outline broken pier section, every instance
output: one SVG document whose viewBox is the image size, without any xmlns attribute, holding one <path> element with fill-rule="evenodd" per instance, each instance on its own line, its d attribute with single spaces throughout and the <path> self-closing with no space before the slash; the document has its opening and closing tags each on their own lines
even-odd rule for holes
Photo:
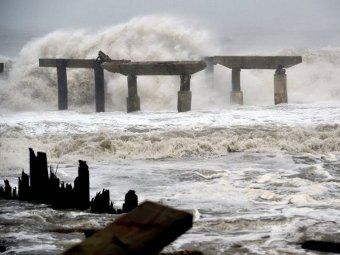
<svg viewBox="0 0 340 255">
<path fill-rule="evenodd" d="M 275 104 L 286 103 L 288 102 L 287 87 L 287 79 L 285 71 L 285 68 L 289 68 L 302 62 L 302 56 L 215 56 L 204 58 L 208 66 L 207 69 L 210 73 L 209 75 L 213 78 L 214 65 L 219 64 L 231 69 L 232 69 L 232 90 L 230 95 L 230 99 L 231 103 L 236 104 L 243 104 L 243 93 L 241 89 L 241 83 L 240 74 L 242 69 L 272 69 L 276 70 L 274 76 L 274 100 Z"/>
<path fill-rule="evenodd" d="M 101 65 L 104 69 L 115 73 L 119 73 L 127 76 L 128 87 L 127 108 L 127 112 L 131 112 L 140 110 L 140 99 L 137 92 L 137 76 L 142 75 L 176 75 L 180 76 L 180 89 L 178 92 L 178 101 L 177 106 L 178 112 L 185 112 L 191 110 L 191 103 L 192 95 L 190 89 L 190 83 L 191 75 L 204 69 L 206 65 L 204 61 L 152 61 L 150 62 L 135 62 L 125 63 L 105 62 Z"/>
<path fill-rule="evenodd" d="M 56 67 L 57 71 L 58 91 L 58 110 L 68 110 L 68 97 L 67 74 L 66 68 L 79 68 L 92 69 L 94 70 L 95 86 L 95 98 L 96 112 L 105 112 L 105 95 L 104 76 L 104 72 L 101 65 L 104 61 L 109 62 L 119 63 L 123 63 L 130 62 L 129 60 L 112 60 L 106 55 L 100 51 L 96 59 L 75 59 L 53 58 L 45 58 L 39 59 L 39 67 Z"/>
</svg>

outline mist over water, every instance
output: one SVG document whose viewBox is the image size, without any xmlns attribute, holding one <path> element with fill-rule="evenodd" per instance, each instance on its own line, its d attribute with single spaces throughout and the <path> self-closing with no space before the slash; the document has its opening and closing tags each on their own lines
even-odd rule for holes
<svg viewBox="0 0 340 255">
<path fill-rule="evenodd" d="M 200 60 L 204 56 L 224 54 L 232 54 L 232 52 L 227 52 L 225 42 L 218 41 L 212 32 L 194 27 L 182 20 L 172 17 L 146 16 L 135 18 L 122 24 L 96 31 L 91 31 L 83 29 L 75 30 L 59 30 L 28 42 L 24 47 L 9 72 L 8 77 L 0 80 L 0 103 L 2 110 L 47 110 L 56 109 L 57 104 L 56 73 L 55 68 L 38 68 L 38 58 L 95 58 L 99 50 L 103 51 L 113 59 L 129 59 L 133 61 L 180 60 Z M 339 74 L 340 48 L 324 48 L 322 49 L 288 49 L 277 52 L 265 52 L 265 55 L 303 55 L 303 63 L 291 68 L 287 69 L 289 102 L 294 103 L 310 103 L 331 100 L 336 100 L 340 98 Z M 204 71 L 194 74 L 192 78 L 193 104 L 193 110 L 218 109 L 227 107 L 229 102 L 230 80 L 230 70 L 220 66 L 215 66 L 215 87 L 211 88 Z M 138 76 L 138 91 L 141 98 L 142 110 L 176 110 L 177 91 L 179 90 L 179 77 L 165 76 Z M 245 104 L 256 105 L 269 105 L 273 103 L 273 76 L 274 70 L 242 70 L 241 81 Z M 94 83 L 93 70 L 75 69 L 68 69 L 69 103 L 71 109 L 83 111 L 92 111 L 94 104 Z M 124 111 L 126 107 L 127 83 L 125 76 L 105 72 L 107 91 L 107 111 Z"/>
</svg>

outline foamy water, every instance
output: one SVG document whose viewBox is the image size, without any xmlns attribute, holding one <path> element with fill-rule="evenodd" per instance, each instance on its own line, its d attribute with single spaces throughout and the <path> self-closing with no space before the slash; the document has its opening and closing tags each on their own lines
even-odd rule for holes
<svg viewBox="0 0 340 255">
<path fill-rule="evenodd" d="M 179 77 L 138 77 L 138 86 L 142 111 L 126 114 L 126 77 L 105 73 L 107 92 L 107 113 L 92 113 L 94 106 L 93 73 L 87 70 L 68 70 L 70 111 L 56 111 L 56 76 L 54 68 L 38 68 L 38 57 L 94 58 L 100 49 L 115 59 L 148 60 L 197 60 L 204 56 L 225 54 L 211 33 L 189 26 L 176 18 L 149 16 L 134 19 L 126 23 L 96 32 L 85 30 L 60 30 L 29 42 L 22 50 L 12 66 L 0 80 L 0 179 L 8 178 L 14 186 L 22 169 L 28 170 L 28 147 L 47 153 L 49 163 L 58 168 L 58 177 L 67 182 L 72 182 L 76 175 L 78 159 L 86 160 L 90 168 L 91 196 L 103 188 L 108 188 L 117 206 L 121 206 L 125 193 L 130 189 L 135 189 L 141 201 L 147 199 L 190 211 L 195 217 L 194 227 L 166 249 L 168 250 L 194 248 L 209 254 L 305 254 L 298 244 L 306 239 L 339 240 L 340 200 L 339 186 L 340 180 L 340 100 L 339 80 L 340 50 L 336 48 L 283 50 L 277 54 L 303 55 L 303 63 L 287 70 L 289 104 L 273 106 L 273 71 L 254 70 L 242 72 L 241 80 L 246 106 L 229 106 L 230 72 L 217 65 L 215 69 L 215 87 L 208 83 L 204 71 L 192 76 L 193 112 L 176 113 L 177 91 L 179 87 Z M 0 200 L 0 244 L 4 243 L 14 254 L 56 254 L 83 239 L 82 229 L 102 227 L 115 219 L 113 215 L 95 215 L 88 212 L 56 211 L 41 205 Z"/>
<path fill-rule="evenodd" d="M 22 168 L 28 169 L 28 146 L 47 152 L 49 162 L 54 166 L 58 165 L 58 175 L 65 181 L 72 182 L 76 175 L 77 159 L 87 160 L 90 167 L 91 183 L 91 196 L 104 187 L 110 189 L 112 200 L 121 207 L 126 190 L 132 188 L 138 192 L 140 201 L 148 199 L 191 211 L 195 216 L 194 228 L 166 249 L 194 248 L 204 251 L 208 254 L 251 253 L 263 253 L 302 252 L 297 243 L 309 238 L 335 241 L 340 215 L 339 175 L 340 157 L 339 104 L 334 102 L 309 105 L 297 105 L 237 107 L 216 111 L 179 113 L 175 112 L 142 112 L 131 114 L 121 112 L 101 113 L 80 113 L 69 111 L 6 113 L 0 115 L 2 178 L 8 178 L 15 184 Z M 101 227 L 112 221 L 115 216 L 103 215 L 99 216 L 84 212 L 57 211 L 44 207 L 22 203 L 1 201 L 3 212 L 0 216 L 3 230 L 1 238 L 11 245 L 15 251 L 44 253 L 60 251 L 82 239 L 81 229 Z M 229 149 L 239 151 L 230 154 Z M 19 244 L 20 239 L 25 245 Z"/>
</svg>

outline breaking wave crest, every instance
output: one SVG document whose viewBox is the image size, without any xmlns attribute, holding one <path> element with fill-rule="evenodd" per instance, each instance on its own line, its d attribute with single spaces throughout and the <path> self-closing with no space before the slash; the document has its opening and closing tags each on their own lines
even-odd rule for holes
<svg viewBox="0 0 340 255">
<path fill-rule="evenodd" d="M 129 59 L 135 61 L 147 60 L 151 61 L 162 60 L 176 60 L 199 59 L 203 56 L 209 54 L 209 50 L 217 48 L 207 32 L 185 25 L 182 21 L 175 18 L 154 16 L 135 18 L 126 23 L 107 28 L 97 32 L 85 30 L 59 30 L 27 43 L 21 51 L 19 56 L 10 73 L 8 81 L 4 81 L 1 87 L 0 99 L 1 105 L 17 110 L 32 109 L 55 109 L 57 101 L 56 96 L 56 68 L 38 68 L 38 58 L 95 58 L 99 50 L 103 51 L 113 59 Z M 179 89 L 179 77 L 138 77 L 139 93 L 143 100 L 144 109 L 151 107 L 167 108 L 171 105 L 175 110 L 176 94 Z M 69 102 L 71 107 L 87 107 L 94 103 L 94 79 L 92 70 L 68 69 Z M 107 92 L 107 105 L 110 110 L 125 110 L 125 100 L 127 93 L 126 78 L 119 74 L 114 75 L 106 72 Z"/>
<path fill-rule="evenodd" d="M 19 164 L 20 154 L 24 157 L 22 167 L 26 165 L 26 152 L 28 147 L 34 147 L 47 152 L 52 162 L 72 162 L 84 157 L 88 160 L 109 162 L 118 159 L 147 159 L 209 157 L 222 156 L 235 151 L 242 152 L 268 152 L 272 153 L 281 151 L 289 153 L 318 153 L 325 154 L 340 151 L 340 125 L 319 125 L 307 128 L 301 127 L 280 127 L 260 126 L 204 129 L 196 131 L 192 130 L 142 132 L 121 134 L 112 134 L 105 132 L 68 135 L 48 135 L 39 137 L 39 139 L 26 137 L 18 137 L 16 130 L 7 130 L 3 136 L 0 148 L 2 156 L 1 162 L 12 164 Z M 21 163 L 15 167 L 21 167 Z"/>
</svg>

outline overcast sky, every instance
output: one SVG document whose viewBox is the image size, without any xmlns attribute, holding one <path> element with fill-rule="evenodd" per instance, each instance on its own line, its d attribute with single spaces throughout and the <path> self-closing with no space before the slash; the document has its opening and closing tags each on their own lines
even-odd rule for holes
<svg viewBox="0 0 340 255">
<path fill-rule="evenodd" d="M 270 45 L 296 47 L 312 46 L 316 47 L 325 46 L 340 46 L 340 1 L 336 0 L 118 0 L 29 0 L 0 0 L 0 55 L 9 56 L 16 55 L 20 49 L 30 38 L 39 36 L 60 28 L 96 28 L 106 26 L 110 26 L 127 21 L 133 17 L 151 14 L 166 14 L 180 17 L 214 31 L 220 38 L 233 39 L 235 44 L 245 48 L 251 46 L 249 35 L 256 39 L 253 44 L 266 46 Z"/>
</svg>

